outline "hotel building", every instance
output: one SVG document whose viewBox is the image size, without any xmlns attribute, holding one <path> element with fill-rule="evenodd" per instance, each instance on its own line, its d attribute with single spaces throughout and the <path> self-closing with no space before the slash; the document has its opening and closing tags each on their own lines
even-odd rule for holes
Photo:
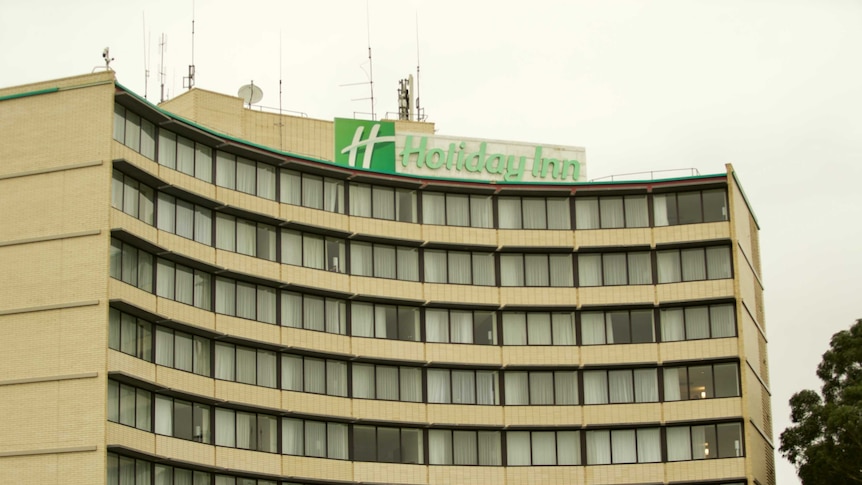
<svg viewBox="0 0 862 485">
<path fill-rule="evenodd" d="M 774 485 L 770 400 L 757 222 L 731 165 L 721 173 L 672 179 L 585 183 L 583 149 L 437 136 L 433 124 L 415 122 L 325 121 L 248 109 L 241 99 L 196 89 L 155 107 L 117 83 L 110 71 L 0 90 L 0 483 L 211 485 L 489 485 L 493 484 L 704 485 Z"/>
</svg>

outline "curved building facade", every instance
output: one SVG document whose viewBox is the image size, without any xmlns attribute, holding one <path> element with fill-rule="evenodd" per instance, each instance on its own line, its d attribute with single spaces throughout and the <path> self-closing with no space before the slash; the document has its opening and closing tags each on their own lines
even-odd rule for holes
<svg viewBox="0 0 862 485">
<path fill-rule="evenodd" d="M 600 183 L 580 182 L 583 149 L 536 147 L 535 168 L 523 167 L 496 142 L 483 143 L 476 153 L 455 139 L 448 150 L 432 147 L 434 126 L 401 121 L 375 128 L 362 122 L 311 120 L 244 109 L 239 99 L 195 89 L 157 108 L 117 84 L 110 72 L 0 90 L 0 434 L 0 483 L 259 485 L 709 484 L 713 485 L 774 484 L 769 387 L 757 223 L 730 165 L 724 173 L 673 179 Z M 394 166 L 381 168 L 374 143 L 402 146 Z M 355 137 L 340 145 L 339 122 Z"/>
</svg>

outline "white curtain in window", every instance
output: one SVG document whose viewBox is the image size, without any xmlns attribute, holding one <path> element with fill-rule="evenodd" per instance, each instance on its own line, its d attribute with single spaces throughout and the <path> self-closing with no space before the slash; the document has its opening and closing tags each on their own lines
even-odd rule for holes
<svg viewBox="0 0 862 485">
<path fill-rule="evenodd" d="M 236 411 L 236 447 L 244 449 L 257 449 L 256 414 Z"/>
<path fill-rule="evenodd" d="M 259 163 L 257 169 L 257 195 L 266 199 L 275 200 L 275 187 L 276 189 L 275 177 L 276 167 L 267 164 Z"/>
<path fill-rule="evenodd" d="M 686 368 L 664 368 L 664 401 L 677 401 L 682 398 L 680 389 L 686 377 Z"/>
<path fill-rule="evenodd" d="M 689 307 L 684 309 L 685 319 L 685 323 L 686 339 L 690 340 L 699 339 L 704 339 L 709 338 L 709 314 L 708 307 Z"/>
<path fill-rule="evenodd" d="M 326 457 L 326 423 L 314 421 L 305 421 L 305 456 L 322 457 Z"/>
<path fill-rule="evenodd" d="M 300 266 L 303 262 L 302 239 L 302 234 L 295 231 L 283 229 L 281 233 L 281 263 Z"/>
<path fill-rule="evenodd" d="M 176 233 L 176 207 L 175 198 L 164 193 L 160 192 L 158 195 L 157 206 L 157 215 L 158 213 L 157 227 L 162 230 L 173 233 Z"/>
<path fill-rule="evenodd" d="M 446 223 L 450 226 L 470 226 L 470 221 L 469 196 L 460 194 L 446 194 Z"/>
<path fill-rule="evenodd" d="M 622 370 L 618 371 L 608 371 L 608 380 L 610 403 L 629 403 L 634 401 L 632 374 L 632 370 Z"/>
<path fill-rule="evenodd" d="M 576 229 L 595 229 L 599 228 L 599 206 L 597 198 L 575 198 Z"/>
<path fill-rule="evenodd" d="M 195 161 L 194 142 L 184 137 L 178 136 L 177 139 L 177 170 L 178 170 L 189 175 L 194 175 Z"/>
<path fill-rule="evenodd" d="M 448 274 L 450 283 L 465 284 L 470 284 L 472 281 L 472 269 L 471 256 L 469 252 L 449 251 L 448 256 Z"/>
<path fill-rule="evenodd" d="M 360 398 L 373 399 L 375 396 L 375 385 L 374 381 L 375 373 L 374 366 L 369 364 L 352 364 L 353 384 L 353 397 Z"/>
<path fill-rule="evenodd" d="M 220 277 L 216 277 L 216 291 L 215 312 L 228 315 L 236 315 L 236 286 L 235 281 Z"/>
<path fill-rule="evenodd" d="M 256 286 L 252 284 L 241 282 L 236 282 L 236 316 L 249 319 L 255 319 L 257 303 L 256 300 Z"/>
<path fill-rule="evenodd" d="M 498 200 L 499 226 L 500 229 L 518 229 L 522 228 L 521 215 L 521 202 L 519 197 L 499 197 Z"/>
<path fill-rule="evenodd" d="M 216 343 L 215 348 L 215 378 L 232 381 L 235 380 L 235 355 L 233 345 L 222 343 Z"/>
<path fill-rule="evenodd" d="M 302 420 L 290 418 L 282 418 L 282 453 L 289 455 L 296 455 L 300 456 L 304 455 L 304 424 Z"/>
<path fill-rule="evenodd" d="M 603 197 L 599 199 L 601 219 L 601 228 L 621 228 L 625 226 L 623 205 L 623 201 L 621 197 Z"/>
<path fill-rule="evenodd" d="M 573 287 L 572 254 L 549 254 L 550 276 L 550 285 L 554 287 Z"/>
<path fill-rule="evenodd" d="M 627 255 L 624 253 L 603 254 L 603 285 L 623 285 L 627 284 Z"/>
<path fill-rule="evenodd" d="M 255 223 L 244 219 L 237 219 L 236 223 L 237 229 L 237 234 L 236 251 L 239 253 L 254 256 L 256 253 L 257 242 L 256 241 L 257 229 Z"/>
<path fill-rule="evenodd" d="M 220 213 L 216 213 L 216 248 L 234 252 L 236 251 L 236 223 L 234 217 Z"/>
<path fill-rule="evenodd" d="M 527 372 L 522 372 L 510 371 L 504 373 L 505 385 L 504 384 L 506 405 L 526 405 L 530 404 L 529 397 L 529 381 Z"/>
<path fill-rule="evenodd" d="M 713 338 L 731 337 L 736 334 L 735 324 L 735 320 L 733 312 L 733 305 L 728 304 L 726 305 L 714 305 L 710 307 L 710 316 L 712 335 Z"/>
<path fill-rule="evenodd" d="M 235 189 L 236 185 L 236 157 L 221 151 L 216 151 L 216 183 L 218 186 Z"/>
<path fill-rule="evenodd" d="M 557 434 L 557 463 L 560 465 L 578 465 L 581 463 L 580 442 L 580 436 L 578 431 L 559 431 Z"/>
<path fill-rule="evenodd" d="M 524 271 L 525 275 L 524 282 L 525 286 L 549 286 L 550 280 L 548 262 L 548 256 L 543 254 L 526 254 L 524 257 Z"/>
<path fill-rule="evenodd" d="M 427 375 L 428 383 L 428 402 L 433 403 L 451 403 L 450 384 L 450 371 L 447 369 L 428 369 Z"/>
<path fill-rule="evenodd" d="M 353 336 L 362 337 L 374 337 L 374 306 L 368 303 L 354 302 L 351 305 L 351 327 Z"/>
<path fill-rule="evenodd" d="M 523 254 L 512 254 L 504 253 L 500 255 L 501 277 L 501 286 L 524 286 Z"/>
<path fill-rule="evenodd" d="M 344 182 L 335 179 L 325 178 L 324 181 L 324 205 L 323 209 L 330 212 L 343 213 L 344 211 Z"/>
<path fill-rule="evenodd" d="M 578 398 L 577 375 L 576 371 L 555 371 L 554 375 L 555 403 L 559 405 L 578 405 Z"/>
<path fill-rule="evenodd" d="M 238 158 L 236 164 L 237 173 L 236 178 L 236 189 L 243 192 L 251 194 L 255 194 L 256 190 L 256 165 L 253 161 L 241 158 Z"/>
<path fill-rule="evenodd" d="M 554 404 L 554 378 L 552 372 L 530 372 L 529 378 L 530 396 L 530 404 L 535 405 L 547 405 Z"/>
<path fill-rule="evenodd" d="M 398 374 L 398 367 L 376 365 L 376 398 L 383 400 L 399 400 L 399 390 L 400 384 Z"/>
<path fill-rule="evenodd" d="M 503 341 L 504 345 L 527 345 L 526 317 L 526 313 L 505 312 L 503 315 Z"/>
<path fill-rule="evenodd" d="M 526 431 L 511 431 L 506 433 L 507 455 L 507 465 L 512 466 L 516 466 L 531 465 L 530 432 Z"/>
<path fill-rule="evenodd" d="M 281 325 L 290 327 L 301 328 L 302 326 L 302 295 L 294 293 L 282 292 L 281 295 Z"/>
<path fill-rule="evenodd" d="M 346 460 L 348 457 L 348 427 L 346 424 L 336 423 L 327 423 L 327 457 L 334 459 L 341 459 Z M 259 481 L 257 485 L 261 485 Z"/>
<path fill-rule="evenodd" d="M 276 290 L 272 288 L 260 286 L 257 289 L 257 320 L 266 323 L 276 324 Z"/>
<path fill-rule="evenodd" d="M 454 465 L 473 465 L 478 464 L 477 435 L 475 431 L 453 431 L 453 443 Z"/>
<path fill-rule="evenodd" d="M 706 249 L 706 257 L 709 279 L 722 279 L 731 277 L 731 260 L 729 247 L 711 247 Z"/>
<path fill-rule="evenodd" d="M 318 209 L 323 209 L 323 181 L 322 177 L 306 174 L 302 176 L 302 206 Z"/>
<path fill-rule="evenodd" d="M 384 278 L 396 278 L 396 249 L 394 246 L 380 245 L 374 245 L 374 259 L 373 263 L 374 271 L 374 276 Z"/>
<path fill-rule="evenodd" d="M 372 245 L 369 243 L 365 243 L 353 241 L 350 245 L 351 261 L 351 274 L 363 276 L 373 276 L 374 264 L 372 253 Z"/>
<path fill-rule="evenodd" d="M 691 426 L 692 460 L 717 458 L 718 451 L 714 441 L 710 440 L 707 431 L 710 431 L 709 435 L 714 435 L 714 429 L 713 425 L 708 425 L 704 426 Z"/>
<path fill-rule="evenodd" d="M 637 454 L 639 463 L 653 463 L 661 461 L 661 454 L 660 431 L 658 428 L 653 428 L 649 429 L 641 429 L 637 430 Z"/>
<path fill-rule="evenodd" d="M 405 247 L 397 247 L 397 280 L 418 281 L 419 279 L 418 249 Z"/>
<path fill-rule="evenodd" d="M 432 192 L 424 192 L 422 196 L 422 220 L 424 224 L 445 225 L 445 194 Z"/>
<path fill-rule="evenodd" d="M 547 207 L 548 229 L 559 230 L 569 230 L 571 226 L 569 198 L 547 198 Z"/>
<path fill-rule="evenodd" d="M 195 143 L 195 169 L 194 176 L 199 179 L 209 182 L 212 182 L 212 148 L 206 146 L 198 143 Z"/>
<path fill-rule="evenodd" d="M 496 371 L 476 371 L 477 400 L 477 404 L 482 405 L 499 405 L 498 380 L 498 375 Z"/>
<path fill-rule="evenodd" d="M 347 363 L 341 361 L 327 360 L 326 365 L 326 392 L 328 395 L 343 396 L 347 396 Z"/>
<path fill-rule="evenodd" d="M 458 404 L 475 404 L 476 400 L 475 391 L 475 376 L 474 371 L 453 370 L 451 378 L 452 380 L 452 402 Z"/>
<path fill-rule="evenodd" d="M 372 217 L 380 219 L 393 220 L 395 219 L 395 211 L 394 190 L 393 188 L 377 186 L 372 186 Z"/>
<path fill-rule="evenodd" d="M 400 400 L 408 402 L 422 402 L 422 373 L 420 368 L 402 367 L 400 370 Z"/>
<path fill-rule="evenodd" d="M 473 284 L 483 286 L 492 286 L 496 285 L 495 274 L 494 257 L 493 253 L 472 253 Z"/>
<path fill-rule="evenodd" d="M 194 271 L 194 306 L 207 310 L 211 310 L 212 306 L 211 298 L 212 299 L 211 275 L 198 271 Z"/>
<path fill-rule="evenodd" d="M 429 430 L 429 463 L 436 465 L 451 465 L 453 462 L 453 452 L 451 436 L 451 432 L 447 430 Z"/>
<path fill-rule="evenodd" d="M 263 224 L 257 224 L 256 255 L 258 258 L 265 259 L 272 261 L 276 261 L 276 231 L 275 227 Z"/>
<path fill-rule="evenodd" d="M 493 224 L 492 205 L 492 200 L 490 196 L 471 195 L 470 197 L 471 227 L 487 228 L 491 228 Z"/>
<path fill-rule="evenodd" d="M 649 252 L 639 252 L 637 253 L 628 253 L 628 264 L 629 284 L 633 285 L 652 284 L 652 278 L 651 257 Z"/>
<path fill-rule="evenodd" d="M 479 465 L 494 466 L 502 465 L 502 461 L 500 432 L 494 431 L 478 431 L 479 460 Z"/>
<path fill-rule="evenodd" d="M 522 223 L 524 229 L 543 229 L 547 228 L 546 202 L 544 198 L 524 198 L 522 201 L 523 219 Z"/>
<path fill-rule="evenodd" d="M 210 341 L 206 338 L 195 336 L 194 339 L 194 355 L 193 372 L 205 376 L 211 376 L 210 367 Z"/>
<path fill-rule="evenodd" d="M 295 205 L 301 205 L 301 176 L 298 172 L 282 169 L 280 172 L 280 201 L 283 203 Z"/>
<path fill-rule="evenodd" d="M 163 327 L 157 327 L 156 336 L 156 349 L 155 356 L 156 364 L 171 367 L 174 365 L 174 337 L 172 331 Z"/>
<path fill-rule="evenodd" d="M 175 267 L 175 289 L 174 300 L 191 305 L 194 300 L 194 275 L 191 269 L 177 264 Z"/>
<path fill-rule="evenodd" d="M 581 313 L 581 320 L 582 344 L 587 345 L 604 344 L 606 339 L 605 326 L 605 317 L 603 313 L 599 312 Z"/>
<path fill-rule="evenodd" d="M 637 462 L 636 434 L 634 430 L 612 430 L 611 434 L 613 463 L 633 463 Z"/>
<path fill-rule="evenodd" d="M 450 324 L 451 330 L 450 341 L 453 343 L 473 343 L 473 312 L 453 310 L 450 313 Z"/>
<path fill-rule="evenodd" d="M 253 349 L 242 347 L 236 347 L 236 381 L 249 384 L 256 384 L 256 351 Z"/>
<path fill-rule="evenodd" d="M 634 228 L 639 227 L 648 227 L 648 222 L 647 195 L 640 195 L 638 196 L 628 196 L 624 198 L 626 223 L 626 227 Z"/>
<path fill-rule="evenodd" d="M 303 361 L 302 357 L 293 355 L 283 354 L 282 357 L 282 367 L 281 388 L 285 390 L 299 391 L 303 391 L 302 379 L 303 375 Z"/>
<path fill-rule="evenodd" d="M 324 246 L 324 237 L 308 234 L 303 234 L 303 266 L 318 269 L 325 269 Z"/>
<path fill-rule="evenodd" d="M 394 331 L 395 326 L 390 327 L 388 323 L 395 320 L 397 318 L 396 307 L 381 304 L 374 307 L 374 336 L 377 338 L 396 338 L 395 334 L 390 335 L 389 329 Z"/>
<path fill-rule="evenodd" d="M 428 308 L 425 313 L 426 339 L 429 342 L 449 342 L 448 310 L 432 309 Z"/>
<path fill-rule="evenodd" d="M 654 214 L 654 224 L 656 227 L 669 225 L 668 210 L 668 206 L 667 202 L 669 197 L 674 197 L 674 194 L 664 195 L 657 194 L 653 196 Z"/>
<path fill-rule="evenodd" d="M 601 286 L 602 282 L 602 269 L 601 254 L 580 254 L 578 257 L 579 286 L 583 287 L 596 286 Z"/>
<path fill-rule="evenodd" d="M 575 345 L 575 319 L 573 313 L 554 313 L 552 316 L 552 336 L 554 345 Z"/>
<path fill-rule="evenodd" d="M 155 433 L 169 436 L 173 436 L 173 402 L 171 398 L 165 396 L 157 395 L 155 405 Z"/>
<path fill-rule="evenodd" d="M 425 250 L 424 253 L 425 265 L 424 269 L 425 277 L 425 282 L 432 283 L 446 283 L 448 279 L 447 268 L 447 256 L 446 251 L 440 250 Z"/>
<path fill-rule="evenodd" d="M 236 446 L 236 436 L 234 411 L 220 408 L 216 408 L 215 416 L 216 420 L 215 433 L 215 445 L 224 446 L 232 447 Z"/>
<path fill-rule="evenodd" d="M 658 283 L 670 283 L 682 281 L 682 276 L 679 258 L 679 250 L 669 250 L 667 251 L 657 251 L 657 263 Z"/>
<path fill-rule="evenodd" d="M 174 366 L 178 369 L 191 372 L 193 368 L 193 339 L 191 335 L 180 332 L 175 332 L 175 357 Z"/>
<path fill-rule="evenodd" d="M 119 457 L 119 485 L 135 485 L 135 459 L 124 457 Z"/>
<path fill-rule="evenodd" d="M 194 240 L 199 242 L 208 246 L 212 244 L 212 211 L 200 206 L 195 206 L 194 227 Z"/>
<path fill-rule="evenodd" d="M 178 199 L 176 201 L 176 234 L 189 239 L 194 239 L 194 222 L 195 208 L 194 204 Z"/>
<path fill-rule="evenodd" d="M 672 309 L 662 309 L 660 312 L 662 337 L 662 341 L 668 342 L 685 340 L 683 309 L 679 308 L 674 308 Z"/>
<path fill-rule="evenodd" d="M 583 371 L 584 387 L 584 404 L 604 404 L 608 403 L 608 390 L 606 376 L 606 371 Z"/>
<path fill-rule="evenodd" d="M 683 281 L 690 281 L 705 280 L 707 276 L 704 255 L 704 250 L 700 248 L 693 249 L 684 249 L 680 251 L 681 255 L 682 275 Z"/>
<path fill-rule="evenodd" d="M 276 355 L 274 352 L 262 350 L 258 350 L 257 355 L 257 385 L 272 388 L 276 387 Z"/>
<path fill-rule="evenodd" d="M 544 431 L 540 432 L 536 431 L 531 433 L 532 445 L 532 463 L 534 466 L 543 465 L 557 465 L 556 438 L 556 433 L 552 431 Z"/>
<path fill-rule="evenodd" d="M 658 394 L 657 373 L 656 369 L 634 369 L 635 399 L 636 402 L 658 402 Z"/>
<path fill-rule="evenodd" d="M 611 463 L 610 436 L 609 431 L 586 431 L 587 458 L 587 465 L 600 464 L 607 464 Z"/>
<path fill-rule="evenodd" d="M 325 328 L 327 333 L 346 334 L 346 303 L 342 300 L 326 298 L 325 303 Z"/>
<path fill-rule="evenodd" d="M 551 318 L 550 314 L 544 313 L 530 313 L 527 315 L 528 341 L 530 345 L 552 345 L 551 324 Z"/>
</svg>

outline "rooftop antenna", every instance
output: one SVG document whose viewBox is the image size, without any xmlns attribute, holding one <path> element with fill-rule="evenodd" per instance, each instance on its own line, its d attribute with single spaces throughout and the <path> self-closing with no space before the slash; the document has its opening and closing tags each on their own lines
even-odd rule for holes
<svg viewBox="0 0 862 485">
<path fill-rule="evenodd" d="M 142 12 L 143 25 L 144 47 L 144 77 L 145 75 L 144 84 L 144 98 L 147 99 L 148 93 L 148 79 L 150 75 L 149 68 L 149 55 L 148 50 L 149 46 L 148 37 L 146 29 L 145 12 Z"/>
<path fill-rule="evenodd" d="M 262 99 L 263 95 L 263 91 L 259 87 L 254 85 L 253 79 L 250 84 L 244 85 L 240 87 L 238 91 L 237 96 L 243 99 L 245 104 L 247 104 L 250 110 L 252 104 L 256 104 Z"/>
<path fill-rule="evenodd" d="M 164 56 L 166 49 L 167 41 L 166 34 L 162 33 L 160 37 L 160 41 L 159 45 L 160 51 L 160 65 L 159 69 L 160 85 L 160 103 L 165 102 L 165 87 L 166 77 L 164 60 Z"/>
<path fill-rule="evenodd" d="M 283 57 L 282 48 L 283 50 L 282 32 L 280 29 L 279 36 L 279 119 L 278 123 L 279 129 L 279 146 L 280 150 L 284 150 L 284 122 L 282 108 L 282 88 L 283 73 L 282 71 Z"/>
<path fill-rule="evenodd" d="M 103 50 L 102 57 L 105 62 L 105 66 L 97 66 L 93 68 L 92 72 L 103 69 L 107 71 L 114 71 L 110 66 L 110 62 L 114 60 L 110 55 L 109 47 L 105 47 Z"/>
<path fill-rule="evenodd" d="M 195 77 L 194 50 L 194 38 L 195 30 L 194 32 L 195 20 L 194 18 L 195 14 L 195 5 L 193 0 L 192 3 L 193 10 L 192 15 L 191 44 L 191 63 L 188 70 L 188 76 L 183 78 L 183 87 L 190 90 L 194 87 Z"/>
<path fill-rule="evenodd" d="M 368 57 L 369 63 L 369 76 L 370 98 L 372 120 L 376 120 L 374 102 L 373 79 L 373 73 L 372 54 L 370 38 L 370 12 L 369 1 L 366 0 L 366 8 L 367 30 Z"/>
<path fill-rule="evenodd" d="M 416 11 L 416 44 L 417 58 L 416 77 L 415 90 L 416 94 L 415 98 L 416 118 L 417 121 L 425 121 L 426 118 L 420 104 L 419 88 L 420 72 L 419 39 L 419 33 L 418 10 Z"/>
</svg>

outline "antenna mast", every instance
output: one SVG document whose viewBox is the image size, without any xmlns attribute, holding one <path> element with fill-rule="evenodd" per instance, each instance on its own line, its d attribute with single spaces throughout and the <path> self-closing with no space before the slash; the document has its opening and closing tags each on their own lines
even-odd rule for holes
<svg viewBox="0 0 862 485">
<path fill-rule="evenodd" d="M 166 76 L 164 62 L 164 54 L 166 50 L 167 41 L 166 34 L 162 33 L 160 37 L 160 41 L 159 45 L 160 49 L 160 65 L 159 69 L 160 85 L 160 103 L 165 101 L 165 86 Z"/>
<path fill-rule="evenodd" d="M 144 98 L 147 99 L 148 91 L 148 79 L 150 74 L 149 71 L 148 41 L 146 29 L 145 12 L 142 12 L 143 25 L 144 47 L 144 74 L 145 78 L 144 83 Z"/>
<path fill-rule="evenodd" d="M 416 80 L 416 84 L 415 88 L 416 92 L 415 102 L 416 108 L 416 121 L 425 121 L 424 113 L 421 107 L 419 93 L 420 95 L 420 67 L 419 44 L 419 33 L 418 10 L 416 13 L 416 45 L 417 57 Z"/>
<path fill-rule="evenodd" d="M 373 79 L 373 73 L 372 54 L 370 38 L 370 11 L 369 4 L 368 0 L 366 0 L 367 35 L 368 50 L 369 68 L 369 80 L 370 94 L 371 110 L 372 120 L 376 120 L 374 102 Z"/>
<path fill-rule="evenodd" d="M 185 88 L 192 89 L 194 86 L 195 70 L 194 57 L 194 38 L 195 30 L 194 32 L 195 22 L 195 5 L 193 0 L 192 3 L 193 10 L 192 15 L 191 44 L 191 63 L 189 66 L 188 76 L 183 78 L 183 87 Z"/>
</svg>

